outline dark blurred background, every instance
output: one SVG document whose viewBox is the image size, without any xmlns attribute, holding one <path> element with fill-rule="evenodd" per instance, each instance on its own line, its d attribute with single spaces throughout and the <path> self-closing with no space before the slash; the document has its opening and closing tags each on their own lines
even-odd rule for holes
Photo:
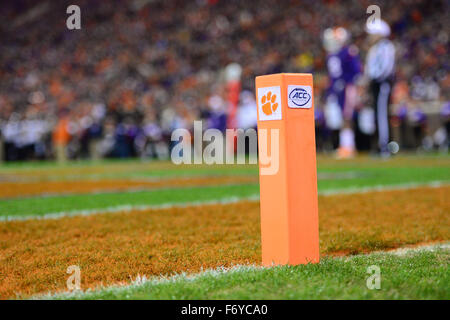
<svg viewBox="0 0 450 320">
<path fill-rule="evenodd" d="M 334 149 L 323 114 L 324 92 L 327 86 L 326 53 L 322 45 L 322 34 L 327 27 L 343 26 L 351 33 L 351 43 L 359 49 L 362 59 L 367 54 L 367 46 L 364 25 L 367 19 L 366 8 L 372 4 L 380 5 L 382 18 L 390 24 L 392 32 L 390 38 L 395 43 L 397 55 L 395 84 L 390 108 L 393 139 L 399 143 L 402 150 L 441 151 L 448 152 L 448 136 L 450 111 L 449 44 L 449 1 L 422 1 L 273 1 L 199 0 L 195 1 L 159 0 L 99 1 L 36 1 L 17 0 L 0 2 L 0 158 L 9 161 L 28 159 L 126 157 L 167 158 L 171 147 L 170 134 L 176 128 L 191 128 L 194 119 L 203 119 L 205 128 L 217 128 L 224 131 L 226 127 L 252 128 L 256 126 L 256 104 L 254 96 L 254 76 L 282 72 L 313 72 L 315 84 L 316 132 L 319 151 L 330 152 Z M 66 26 L 66 7 L 76 3 L 81 9 L 81 30 L 68 30 Z M 370 97 L 361 89 L 361 106 L 370 104 Z"/>
</svg>

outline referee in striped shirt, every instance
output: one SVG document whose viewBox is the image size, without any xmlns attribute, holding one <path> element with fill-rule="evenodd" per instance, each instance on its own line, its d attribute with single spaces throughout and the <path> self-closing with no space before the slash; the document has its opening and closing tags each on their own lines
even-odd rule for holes
<svg viewBox="0 0 450 320">
<path fill-rule="evenodd" d="M 369 35 L 369 40 L 371 44 L 366 60 L 365 73 L 370 81 L 370 91 L 373 97 L 373 104 L 375 112 L 375 120 L 377 131 L 378 141 L 378 145 L 381 156 L 390 156 L 388 148 L 389 138 L 389 102 L 394 78 L 395 64 L 395 48 L 393 44 L 388 38 L 390 34 L 390 27 L 386 22 L 380 19 L 375 20 L 366 24 L 366 31 Z"/>
</svg>

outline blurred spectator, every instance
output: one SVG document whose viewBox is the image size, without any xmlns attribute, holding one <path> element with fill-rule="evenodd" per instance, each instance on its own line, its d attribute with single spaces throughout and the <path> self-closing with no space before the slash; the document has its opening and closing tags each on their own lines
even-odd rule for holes
<svg viewBox="0 0 450 320">
<path fill-rule="evenodd" d="M 434 140 L 436 145 L 441 152 L 448 152 L 448 151 L 450 147 L 450 101 L 446 101 L 443 106 L 441 112 L 442 120 L 442 124 L 439 128 L 435 133 L 434 136 Z"/>
<path fill-rule="evenodd" d="M 238 110 L 237 115 L 238 128 L 241 128 L 245 130 L 251 128 L 256 129 L 257 123 L 257 107 L 255 98 L 253 92 L 245 90 L 240 94 L 240 101 Z"/>
<path fill-rule="evenodd" d="M 53 144 L 56 154 L 56 158 L 60 163 L 64 163 L 67 159 L 67 151 L 68 153 L 67 147 L 70 139 L 69 126 L 69 120 L 67 116 L 63 115 L 58 122 L 55 127 L 53 133 Z"/>
</svg>

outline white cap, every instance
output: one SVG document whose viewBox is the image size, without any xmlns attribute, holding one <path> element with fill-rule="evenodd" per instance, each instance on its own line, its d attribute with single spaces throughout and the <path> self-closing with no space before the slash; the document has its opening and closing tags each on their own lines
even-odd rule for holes
<svg viewBox="0 0 450 320">
<path fill-rule="evenodd" d="M 368 34 L 377 35 L 379 35 L 385 37 L 389 36 L 391 32 L 389 25 L 384 21 L 380 19 L 373 19 L 375 20 L 366 23 L 366 27 L 365 29 Z"/>
<path fill-rule="evenodd" d="M 349 39 L 349 34 L 346 29 L 345 29 L 341 27 L 336 27 L 338 28 L 328 28 L 324 31 L 323 36 L 323 44 L 325 49 L 329 52 L 335 52 L 341 49 Z"/>
<path fill-rule="evenodd" d="M 241 77 L 242 69 L 242 67 L 237 63 L 231 63 L 227 65 L 225 69 L 225 76 L 227 81 L 239 81 Z"/>
</svg>

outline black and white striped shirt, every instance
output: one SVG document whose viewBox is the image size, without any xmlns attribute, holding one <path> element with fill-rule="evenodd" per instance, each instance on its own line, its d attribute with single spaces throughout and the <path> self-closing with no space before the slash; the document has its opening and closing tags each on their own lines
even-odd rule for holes
<svg viewBox="0 0 450 320">
<path fill-rule="evenodd" d="M 395 48 L 393 44 L 390 40 L 386 39 L 382 39 L 370 48 L 366 61 L 366 73 L 368 77 L 372 80 L 381 81 L 385 80 L 392 76 L 394 72 L 395 60 Z"/>
</svg>

